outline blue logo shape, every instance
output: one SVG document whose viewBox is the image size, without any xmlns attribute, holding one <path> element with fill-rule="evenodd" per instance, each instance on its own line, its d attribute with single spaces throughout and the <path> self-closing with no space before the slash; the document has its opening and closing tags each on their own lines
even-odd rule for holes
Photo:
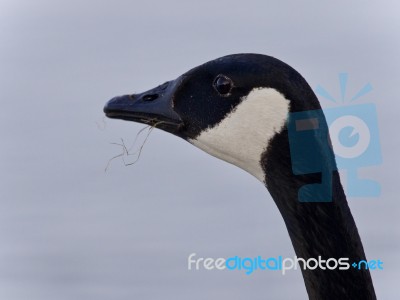
<svg viewBox="0 0 400 300">
<path fill-rule="evenodd" d="M 356 145 L 358 143 L 360 134 L 356 132 L 356 128 L 351 126 L 346 126 L 341 129 L 339 133 L 339 143 L 347 147 L 352 147 Z"/>
<path fill-rule="evenodd" d="M 328 202 L 332 201 L 332 172 L 337 170 L 329 140 L 329 133 L 327 124 L 322 110 L 311 110 L 302 112 L 290 113 L 288 124 L 288 132 L 293 174 L 298 175 L 317 173 L 321 173 L 321 183 L 316 183 L 303 185 L 298 192 L 298 197 L 300 202 Z M 332 153 L 327 156 L 326 153 Z"/>
<path fill-rule="evenodd" d="M 380 184 L 372 180 L 358 178 L 357 170 L 362 167 L 377 165 L 382 162 L 379 139 L 379 135 L 376 108 L 372 103 L 337 107 L 319 110 L 289 113 L 288 131 L 293 173 L 297 175 L 316 173 L 321 173 L 321 183 L 307 184 L 300 188 L 298 192 L 299 202 L 323 202 L 332 201 L 332 172 L 338 169 L 346 170 L 347 188 L 347 195 L 351 197 L 376 197 L 380 195 Z M 342 72 L 339 76 L 340 91 L 342 103 L 345 102 L 348 75 Z M 348 102 L 354 101 L 372 90 L 372 86 L 368 83 L 361 88 Z M 339 103 L 334 97 L 321 86 L 316 87 L 316 93 L 332 102 Z M 337 167 L 332 159 L 333 155 L 325 155 L 334 151 Z"/>
</svg>

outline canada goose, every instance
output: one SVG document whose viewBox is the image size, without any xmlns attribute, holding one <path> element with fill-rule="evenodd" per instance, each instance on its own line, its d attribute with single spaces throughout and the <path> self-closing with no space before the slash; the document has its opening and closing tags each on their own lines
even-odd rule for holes
<svg viewBox="0 0 400 300">
<path fill-rule="evenodd" d="M 287 125 L 290 118 L 290 113 L 320 109 L 320 105 L 317 98 L 303 77 L 288 65 L 272 57 L 258 54 L 235 54 L 216 59 L 199 66 L 176 78 L 144 93 L 117 97 L 110 100 L 103 109 L 107 117 L 128 120 L 153 125 L 182 138 L 212 155 L 238 166 L 254 176 L 266 186 L 282 215 L 297 256 L 305 259 L 322 257 L 327 258 L 337 258 L 346 257 L 353 261 L 366 260 L 361 240 L 347 202 L 337 171 L 332 171 L 333 152 L 325 149 L 326 160 L 321 167 L 323 171 L 332 172 L 332 202 L 299 202 L 298 191 L 304 185 L 321 181 L 321 174 L 301 175 L 294 175 L 292 169 Z M 308 294 L 310 299 L 376 299 L 369 270 L 350 268 L 346 270 L 301 269 Z"/>
</svg>

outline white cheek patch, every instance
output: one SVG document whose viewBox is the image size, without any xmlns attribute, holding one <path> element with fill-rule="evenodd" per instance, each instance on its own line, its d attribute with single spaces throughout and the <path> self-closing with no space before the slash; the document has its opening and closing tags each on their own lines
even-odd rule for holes
<svg viewBox="0 0 400 300">
<path fill-rule="evenodd" d="M 265 175 L 261 165 L 261 156 L 265 151 L 271 138 L 277 133 L 281 131 L 287 119 L 289 108 L 289 101 L 279 92 L 272 88 L 255 88 L 244 98 L 240 104 L 219 123 L 212 128 L 208 128 L 204 131 L 195 139 L 188 140 L 194 145 L 212 155 L 235 165 L 243 169 L 253 175 L 264 183 Z"/>
</svg>

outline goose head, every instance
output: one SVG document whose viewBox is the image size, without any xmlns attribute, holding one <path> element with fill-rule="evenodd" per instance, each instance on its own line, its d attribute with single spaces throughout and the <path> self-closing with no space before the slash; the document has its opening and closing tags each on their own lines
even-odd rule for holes
<svg viewBox="0 0 400 300">
<path fill-rule="evenodd" d="M 119 96 L 112 99 L 105 105 L 104 110 L 107 117 L 137 122 L 155 126 L 184 139 L 199 148 L 216 157 L 242 168 L 265 183 L 266 167 L 264 161 L 272 140 L 286 129 L 289 112 L 308 110 L 320 108 L 318 101 L 301 75 L 288 65 L 272 57 L 258 54 L 234 54 L 216 59 L 194 68 L 176 79 L 165 83 L 143 93 Z"/>
</svg>

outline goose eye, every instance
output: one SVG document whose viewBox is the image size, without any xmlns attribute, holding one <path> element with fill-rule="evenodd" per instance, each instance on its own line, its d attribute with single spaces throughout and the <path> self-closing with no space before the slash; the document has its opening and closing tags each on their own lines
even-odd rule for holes
<svg viewBox="0 0 400 300">
<path fill-rule="evenodd" d="M 233 84 L 232 80 L 231 79 L 227 77 L 222 75 L 218 75 L 215 79 L 213 85 L 217 92 L 222 96 L 228 96 L 232 88 Z"/>
</svg>

